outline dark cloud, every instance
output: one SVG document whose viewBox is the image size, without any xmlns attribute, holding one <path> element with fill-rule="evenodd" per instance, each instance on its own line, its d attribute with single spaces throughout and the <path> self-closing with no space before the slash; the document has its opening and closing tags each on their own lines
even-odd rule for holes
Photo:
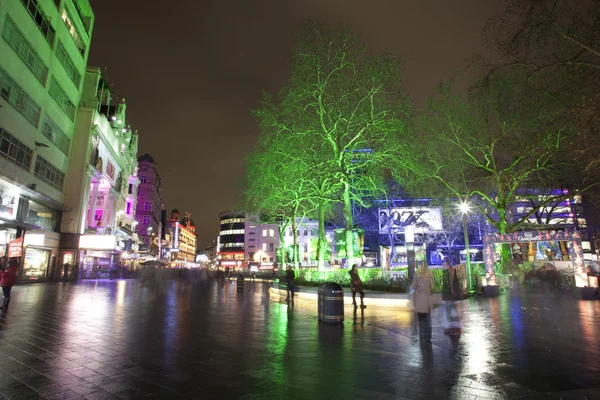
<svg viewBox="0 0 600 400">
<path fill-rule="evenodd" d="M 373 51 L 387 51 L 405 57 L 406 89 L 420 104 L 446 71 L 464 71 L 469 57 L 482 46 L 481 33 L 488 17 L 502 10 L 501 0 L 425 0 L 419 1 L 397 0 L 228 0 L 173 0 L 169 1 L 135 0 L 91 0 L 96 17 L 90 60 L 91 65 L 105 67 L 118 95 L 127 99 L 129 123 L 140 132 L 140 153 L 150 152 L 158 163 L 163 180 L 163 195 L 166 208 L 192 212 L 197 228 L 200 248 L 217 236 L 218 213 L 235 206 L 239 194 L 239 182 L 243 172 L 243 159 L 251 149 L 258 134 L 257 127 L 249 113 L 256 105 L 262 90 L 276 92 L 287 78 L 289 61 L 297 29 L 306 18 L 349 21 Z"/>
</svg>

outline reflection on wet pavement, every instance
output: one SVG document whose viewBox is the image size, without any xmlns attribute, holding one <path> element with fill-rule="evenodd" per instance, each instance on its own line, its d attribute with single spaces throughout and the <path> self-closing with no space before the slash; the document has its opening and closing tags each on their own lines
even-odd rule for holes
<svg viewBox="0 0 600 400">
<path fill-rule="evenodd" d="M 348 304 L 343 325 L 321 325 L 317 320 L 315 302 L 298 301 L 292 306 L 268 296 L 268 284 L 247 282 L 240 292 L 234 282 L 214 282 L 193 286 L 177 281 L 147 287 L 136 281 L 90 281 L 79 284 L 37 284 L 14 287 L 11 308 L 0 317 L 0 394 L 7 398 L 122 398 L 317 399 L 464 399 L 489 398 L 568 399 L 600 398 L 599 302 L 578 301 L 566 295 L 550 296 L 511 292 L 494 299 L 474 298 L 458 304 L 463 329 L 460 336 L 444 335 L 445 317 L 443 306 L 437 308 L 430 317 L 419 320 L 412 312 L 372 308 L 354 311 Z"/>
</svg>

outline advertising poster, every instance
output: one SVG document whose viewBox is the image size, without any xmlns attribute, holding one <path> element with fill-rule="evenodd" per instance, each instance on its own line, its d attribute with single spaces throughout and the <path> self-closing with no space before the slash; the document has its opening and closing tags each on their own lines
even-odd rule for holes
<svg viewBox="0 0 600 400">
<path fill-rule="evenodd" d="M 46 277 L 50 254 L 50 251 L 46 250 L 42 250 L 33 248 L 27 248 L 24 264 L 23 271 L 24 280 L 31 281 L 44 280 Z"/>
<path fill-rule="evenodd" d="M 379 209 L 379 234 L 394 234 L 403 233 L 406 226 L 413 226 L 416 232 L 423 233 L 438 232 L 443 230 L 442 217 L 442 211 L 440 207 L 399 207 L 390 209 Z"/>
</svg>

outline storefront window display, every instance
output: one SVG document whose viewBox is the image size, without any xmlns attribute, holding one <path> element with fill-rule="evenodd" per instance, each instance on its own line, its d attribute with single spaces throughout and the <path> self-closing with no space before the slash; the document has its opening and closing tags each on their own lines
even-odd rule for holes
<svg viewBox="0 0 600 400">
<path fill-rule="evenodd" d="M 28 210 L 26 222 L 40 227 L 41 228 L 48 231 L 56 232 L 58 223 L 59 216 L 59 212 L 55 210 L 30 200 L 29 203 L 29 210 Z"/>
<path fill-rule="evenodd" d="M 25 258 L 23 270 L 23 281 L 34 281 L 45 280 L 46 278 L 50 255 L 51 251 L 28 247 L 25 254 Z"/>
<path fill-rule="evenodd" d="M 111 268 L 112 270 L 112 264 L 110 255 L 106 255 L 98 253 L 93 253 L 83 257 L 83 279 L 95 279 L 110 278 Z"/>
</svg>

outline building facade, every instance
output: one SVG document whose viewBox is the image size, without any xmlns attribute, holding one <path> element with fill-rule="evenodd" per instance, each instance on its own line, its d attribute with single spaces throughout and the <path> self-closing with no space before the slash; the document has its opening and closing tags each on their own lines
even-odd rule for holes
<svg viewBox="0 0 600 400">
<path fill-rule="evenodd" d="M 157 257 L 160 253 L 161 242 L 160 238 L 162 229 L 161 214 L 163 206 L 161 194 L 161 180 L 157 170 L 157 166 L 152 157 L 148 154 L 144 154 L 138 158 L 138 177 L 140 181 L 138 188 L 137 195 L 136 219 L 137 223 L 137 232 L 140 242 L 140 253 L 145 253 L 152 257 Z"/>
<path fill-rule="evenodd" d="M 63 212 L 69 207 L 65 205 L 65 187 L 72 155 L 77 110 L 81 97 L 94 20 L 94 15 L 88 0 L 15 0 L 0 2 L 0 146 L 0 241 L 0 253 L 20 258 L 20 281 L 37 281 L 55 278 L 63 271 L 61 264 L 72 261 L 73 254 L 61 251 L 59 230 Z"/>
<path fill-rule="evenodd" d="M 96 278 L 109 276 L 112 272 L 135 269 L 138 245 L 135 220 L 138 182 L 137 167 L 138 136 L 126 123 L 126 104 L 124 100 L 113 105 L 112 94 L 99 69 L 91 67 L 86 70 L 82 100 L 78 112 L 73 151 L 65 187 L 65 204 L 69 210 L 63 213 L 61 245 L 64 251 L 75 255 L 75 263 L 79 266 L 83 278 Z"/>
<path fill-rule="evenodd" d="M 229 211 L 220 213 L 219 217 L 220 219 L 219 235 L 217 239 L 217 253 L 218 265 L 223 268 L 232 267 L 241 267 L 247 263 L 246 254 L 246 228 L 246 213 L 242 212 Z"/>
<path fill-rule="evenodd" d="M 169 244 L 163 247 L 162 258 L 169 262 L 171 267 L 183 267 L 195 265 L 196 257 L 197 237 L 195 231 L 195 225 L 189 213 L 186 213 L 184 217 L 180 219 L 179 210 L 175 209 L 171 212 L 169 221 L 166 224 L 165 235 L 165 239 Z"/>
</svg>

